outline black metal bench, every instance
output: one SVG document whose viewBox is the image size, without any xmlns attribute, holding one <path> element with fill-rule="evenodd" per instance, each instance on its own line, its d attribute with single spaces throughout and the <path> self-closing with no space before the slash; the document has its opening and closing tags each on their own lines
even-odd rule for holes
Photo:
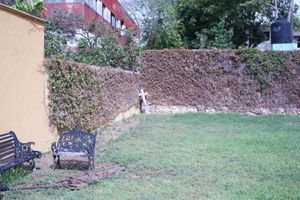
<svg viewBox="0 0 300 200">
<path fill-rule="evenodd" d="M 35 167 L 35 163 L 34 159 L 37 158 L 41 158 L 42 155 L 41 152 L 31 150 L 31 145 L 34 145 L 34 142 L 21 143 L 17 138 L 15 133 L 11 131 L 9 133 L 1 134 L 0 135 L 0 174 L 1 174 L 6 170 L 25 162 L 29 162 L 29 163 L 33 170 Z"/>
<path fill-rule="evenodd" d="M 76 131 L 71 131 L 63 133 L 60 137 L 58 141 L 59 142 L 54 142 L 51 147 L 53 153 L 54 167 L 58 167 L 61 168 L 60 159 L 61 156 L 87 156 L 89 163 L 88 161 L 89 170 L 95 169 L 94 168 L 94 156 L 95 152 L 96 136 L 98 134 L 93 134 L 81 131 L 82 130 L 74 130 Z"/>
</svg>

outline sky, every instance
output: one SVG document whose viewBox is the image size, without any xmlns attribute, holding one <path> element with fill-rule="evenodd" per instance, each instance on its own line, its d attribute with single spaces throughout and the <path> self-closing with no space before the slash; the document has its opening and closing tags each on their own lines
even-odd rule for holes
<svg viewBox="0 0 300 200">
<path fill-rule="evenodd" d="M 295 0 L 295 3 L 299 5 L 300 7 L 300 0 Z M 298 11 L 298 15 L 300 15 L 300 8 Z"/>
</svg>

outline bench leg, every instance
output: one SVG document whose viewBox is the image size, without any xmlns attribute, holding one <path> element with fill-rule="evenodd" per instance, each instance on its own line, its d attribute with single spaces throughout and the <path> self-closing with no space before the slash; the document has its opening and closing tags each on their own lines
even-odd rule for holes
<svg viewBox="0 0 300 200">
<path fill-rule="evenodd" d="M 29 161 L 29 163 L 33 172 L 34 171 L 36 170 L 35 160 L 33 159 Z"/>
<path fill-rule="evenodd" d="M 54 156 L 53 154 L 53 170 L 57 167 L 56 158 L 55 154 Z"/>
<path fill-rule="evenodd" d="M 89 156 L 88 158 L 89 162 L 88 161 L 89 167 L 88 171 L 89 170 L 93 170 L 95 168 L 94 163 L 94 157 Z"/>
<path fill-rule="evenodd" d="M 53 155 L 53 169 L 58 168 L 60 169 L 61 168 L 60 161 L 60 156 L 58 155 L 59 156 Z"/>
<path fill-rule="evenodd" d="M 57 159 L 57 165 L 59 169 L 61 169 L 60 156 L 58 154 Z"/>
</svg>

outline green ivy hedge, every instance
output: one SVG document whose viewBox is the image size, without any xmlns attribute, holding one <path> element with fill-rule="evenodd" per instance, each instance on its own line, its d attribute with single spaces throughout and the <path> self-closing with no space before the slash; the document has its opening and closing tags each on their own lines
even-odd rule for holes
<svg viewBox="0 0 300 200">
<path fill-rule="evenodd" d="M 233 111 L 249 112 L 263 108 L 273 109 L 280 108 L 291 108 L 300 107 L 300 83 L 299 79 L 300 75 L 300 52 L 281 52 L 267 51 L 263 52 L 253 49 L 240 49 L 236 50 L 224 49 L 198 50 L 178 49 L 166 49 L 162 50 L 154 50 L 144 51 L 141 58 L 142 68 L 140 78 L 144 89 L 149 93 L 148 100 L 153 105 L 176 106 L 198 106 L 199 109 L 208 108 L 224 109 L 225 107 Z"/>
<path fill-rule="evenodd" d="M 103 67 L 95 67 L 85 64 L 55 59 L 50 59 L 45 61 L 46 73 L 48 77 L 48 88 L 49 94 L 48 99 L 49 117 L 51 126 L 57 128 L 59 133 L 72 129 L 81 128 L 84 130 L 90 131 L 106 125 L 113 120 L 122 112 L 126 111 L 133 106 L 138 106 L 138 99 L 137 95 L 138 91 L 138 81 L 135 73 Z"/>
<path fill-rule="evenodd" d="M 101 108 L 101 101 L 102 97 L 101 90 L 101 81 L 97 79 L 93 70 L 85 65 L 71 62 L 67 62 L 60 60 L 46 60 L 45 65 L 48 78 L 49 100 L 49 108 L 50 124 L 55 127 L 57 127 L 59 132 L 74 128 L 80 127 L 86 130 L 91 130 L 95 128 L 95 120 L 99 119 L 98 115 Z"/>
<path fill-rule="evenodd" d="M 126 72 L 103 67 L 91 67 L 85 64 L 54 59 L 44 61 L 48 78 L 49 98 L 49 112 L 50 124 L 57 128 L 59 132 L 80 127 L 86 130 L 92 130 L 100 127 L 112 120 L 121 112 L 126 111 L 131 107 L 138 104 L 137 92 L 139 83 L 150 93 L 149 99 L 152 103 L 169 102 L 175 105 L 201 104 L 201 101 L 222 104 L 218 102 L 220 98 L 211 94 L 218 94 L 224 90 L 224 82 L 230 90 L 235 99 L 232 104 L 238 108 L 242 104 L 255 106 L 255 92 L 268 93 L 270 95 L 278 90 L 275 86 L 280 86 L 285 88 L 282 94 L 281 102 L 288 101 L 294 105 L 298 105 L 300 88 L 299 84 L 300 52 L 260 52 L 254 49 L 241 49 L 237 50 L 217 50 L 203 51 L 179 50 L 147 51 L 140 60 L 144 66 L 140 76 Z M 202 94 L 208 94 L 207 98 Z M 233 103 L 238 102 L 239 106 Z"/>
<path fill-rule="evenodd" d="M 241 62 L 246 66 L 250 74 L 259 82 L 259 91 L 264 91 L 270 84 L 273 80 L 280 78 L 288 78 L 290 74 L 288 69 L 287 60 L 289 56 L 294 54 L 286 52 L 281 52 L 269 51 L 261 52 L 256 49 L 239 49 L 238 52 L 241 58 Z"/>
</svg>

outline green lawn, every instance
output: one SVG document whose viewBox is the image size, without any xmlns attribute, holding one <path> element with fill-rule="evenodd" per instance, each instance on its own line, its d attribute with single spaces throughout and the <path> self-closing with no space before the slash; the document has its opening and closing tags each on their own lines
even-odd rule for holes
<svg viewBox="0 0 300 200">
<path fill-rule="evenodd" d="M 142 115 L 135 117 L 140 123 L 135 129 L 123 135 L 115 142 L 111 144 L 104 157 L 97 157 L 97 162 L 117 162 L 126 168 L 125 172 L 113 178 L 92 185 L 78 191 L 71 191 L 67 189 L 8 192 L 3 194 L 3 199 L 86 199 L 121 200 L 129 199 L 154 200 L 176 199 L 180 200 L 189 199 L 274 199 L 300 199 L 300 117 L 274 116 L 261 116 L 257 117 L 234 114 L 190 114 L 151 116 Z M 29 175 L 16 182 L 46 182 L 54 181 L 64 174 L 64 170 L 57 170 L 39 180 L 32 180 Z"/>
</svg>

